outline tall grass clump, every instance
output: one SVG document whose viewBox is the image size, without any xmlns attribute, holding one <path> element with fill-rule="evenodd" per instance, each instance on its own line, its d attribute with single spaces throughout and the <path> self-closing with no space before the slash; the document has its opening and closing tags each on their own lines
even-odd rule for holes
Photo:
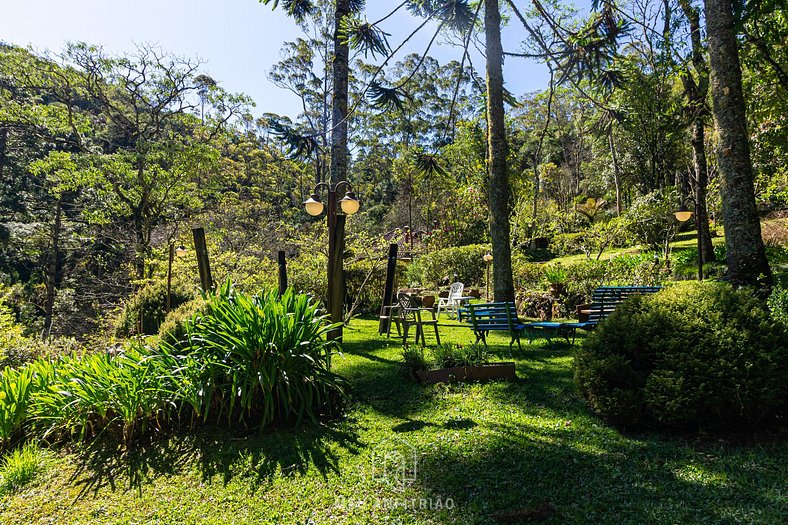
<svg viewBox="0 0 788 525">
<path fill-rule="evenodd" d="M 33 372 L 32 367 L 27 366 L 20 369 L 13 369 L 7 366 L 0 374 L 0 445 L 6 447 L 28 417 L 28 411 L 31 400 L 31 395 L 34 389 Z"/>
<path fill-rule="evenodd" d="M 80 439 L 106 431 L 114 432 L 126 443 L 153 424 L 160 426 L 167 417 L 169 408 L 174 406 L 170 369 L 178 364 L 175 360 L 138 344 L 131 345 L 118 354 L 98 353 L 78 357 L 74 355 L 60 358 L 53 366 L 53 376 L 46 386 L 34 394 L 33 416 L 37 428 L 43 437 L 76 437 Z"/>
<path fill-rule="evenodd" d="M 288 289 L 280 298 L 276 290 L 256 295 L 250 295 L 234 290 L 228 282 L 215 293 L 206 294 L 204 313 L 188 323 L 186 341 L 178 345 L 165 340 L 158 346 L 163 355 L 170 355 L 181 363 L 173 378 L 178 390 L 177 397 L 192 409 L 195 416 L 205 421 L 210 418 L 246 424 L 258 423 L 263 426 L 277 419 L 295 419 L 299 424 L 305 416 L 313 420 L 321 409 L 330 407 L 341 391 L 341 379 L 331 371 L 331 360 L 335 345 L 324 337 L 332 327 L 307 295 Z"/>
<path fill-rule="evenodd" d="M 0 496 L 3 496 L 19 489 L 30 483 L 46 469 L 48 456 L 47 452 L 39 448 L 32 443 L 28 443 L 23 446 L 10 452 L 4 457 L 0 463 Z"/>
</svg>

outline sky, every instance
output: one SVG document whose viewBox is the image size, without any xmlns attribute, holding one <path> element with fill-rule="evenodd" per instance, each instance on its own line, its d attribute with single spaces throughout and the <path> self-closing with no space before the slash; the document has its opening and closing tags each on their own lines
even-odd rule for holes
<svg viewBox="0 0 788 525">
<path fill-rule="evenodd" d="M 202 71 L 216 80 L 228 91 L 246 93 L 257 103 L 253 114 L 274 113 L 295 117 L 300 107 L 296 96 L 273 85 L 267 77 L 272 65 L 281 59 L 280 50 L 282 43 L 300 37 L 300 30 L 280 9 L 275 10 L 254 0 L 67 0 L 1 0 L 0 5 L 0 41 L 32 48 L 58 52 L 71 40 L 101 45 L 111 53 L 132 52 L 137 44 L 154 44 L 171 53 L 188 58 L 199 57 L 203 62 Z M 533 62 L 510 58 L 505 65 L 506 88 L 516 95 L 547 88 L 547 69 Z M 389 41 L 393 47 L 416 26 L 416 20 L 404 13 L 387 21 L 384 29 L 391 34 Z M 431 56 L 443 63 L 461 58 L 461 49 L 438 43 L 430 51 Z M 371 21 L 383 16 L 392 5 L 398 4 L 392 0 L 367 0 L 367 17 Z M 504 30 L 504 48 L 516 52 L 521 31 L 513 27 Z M 432 33 L 428 26 L 405 52 L 422 52 Z M 473 65 L 483 73 L 484 61 L 478 53 L 474 53 Z"/>
</svg>

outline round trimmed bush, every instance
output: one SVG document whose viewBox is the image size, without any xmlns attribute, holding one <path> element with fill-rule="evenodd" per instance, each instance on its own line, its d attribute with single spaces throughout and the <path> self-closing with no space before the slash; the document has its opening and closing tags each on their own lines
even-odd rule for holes
<svg viewBox="0 0 788 525">
<path fill-rule="evenodd" d="M 588 337 L 575 358 L 575 380 L 594 412 L 612 422 L 627 427 L 659 426 L 676 429 L 704 429 L 730 427 L 739 424 L 758 424 L 783 416 L 788 389 L 788 335 L 785 326 L 772 320 L 762 302 L 746 291 L 736 291 L 727 283 L 687 282 L 669 287 L 656 294 L 631 297 Z"/>
<path fill-rule="evenodd" d="M 147 283 L 129 297 L 118 319 L 116 326 L 116 337 L 128 337 L 132 335 L 156 335 L 166 316 L 167 287 L 165 280 L 155 280 Z M 194 294 L 173 282 L 171 289 L 171 306 L 173 310 L 193 298 Z"/>
<path fill-rule="evenodd" d="M 205 298 L 198 297 L 182 304 L 168 314 L 160 326 L 158 334 L 159 339 L 168 343 L 174 346 L 187 345 L 189 325 L 197 322 L 197 318 L 205 314 L 206 308 Z"/>
</svg>

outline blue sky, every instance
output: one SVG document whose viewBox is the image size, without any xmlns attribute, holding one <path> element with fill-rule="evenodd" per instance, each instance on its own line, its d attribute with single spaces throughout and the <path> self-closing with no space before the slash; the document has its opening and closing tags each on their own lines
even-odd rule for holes
<svg viewBox="0 0 788 525">
<path fill-rule="evenodd" d="M 67 41 L 81 41 L 104 46 L 107 50 L 117 53 L 133 50 L 135 43 L 155 43 L 168 52 L 187 57 L 199 57 L 204 61 L 203 70 L 230 91 L 247 93 L 256 103 L 255 115 L 270 112 L 295 116 L 299 108 L 295 96 L 274 86 L 266 76 L 272 65 L 280 59 L 279 51 L 282 43 L 299 36 L 299 29 L 279 10 L 275 11 L 255 0 L 135 0 L 3 0 L 0 4 L 0 40 L 40 50 L 60 51 Z M 505 71 L 507 89 L 516 94 L 547 88 L 547 75 L 544 68 L 532 62 L 509 59 Z M 388 21 L 385 29 L 392 34 L 389 40 L 393 47 L 415 27 L 415 20 L 404 14 Z M 461 58 L 461 50 L 445 45 L 434 45 L 430 55 L 442 62 Z M 368 0 L 367 17 L 373 21 L 398 2 L 382 0 Z M 505 30 L 504 46 L 508 50 L 516 50 L 520 31 L 517 26 Z M 417 52 L 422 50 L 432 33 L 425 28 L 421 36 L 408 51 Z M 472 59 L 477 69 L 484 68 L 483 60 L 478 54 Z"/>
</svg>

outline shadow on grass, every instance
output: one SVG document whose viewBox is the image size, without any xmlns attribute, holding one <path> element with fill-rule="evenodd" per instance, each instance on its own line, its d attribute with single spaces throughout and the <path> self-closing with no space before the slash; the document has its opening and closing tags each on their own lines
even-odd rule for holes
<svg viewBox="0 0 788 525">
<path fill-rule="evenodd" d="M 340 456 L 347 454 L 356 454 L 361 446 L 355 434 L 344 429 L 344 425 L 305 425 L 300 428 L 281 428 L 263 432 L 241 434 L 220 427 L 206 427 L 195 430 L 180 429 L 169 436 L 150 437 L 137 441 L 125 451 L 115 439 L 98 439 L 77 452 L 78 466 L 70 481 L 81 488 L 80 497 L 105 487 L 137 490 L 159 477 L 195 469 L 205 482 L 218 478 L 225 484 L 234 478 L 244 478 L 255 489 L 277 474 L 300 475 L 313 468 L 324 478 L 330 473 L 337 473 Z"/>
<path fill-rule="evenodd" d="M 780 482 L 781 468 L 776 464 L 761 464 L 750 474 L 740 475 L 738 469 L 754 460 L 746 451 L 727 451 L 728 464 L 708 462 L 673 444 L 658 441 L 596 440 L 591 448 L 585 440 L 574 441 L 572 432 L 563 428 L 550 429 L 519 425 L 504 428 L 484 438 L 475 435 L 471 451 L 465 446 L 440 447 L 423 453 L 415 488 L 425 497 L 452 499 L 464 523 L 521 523 L 504 518 L 525 514 L 548 503 L 550 508 L 543 523 L 735 523 L 742 522 L 777 523 L 781 519 Z M 758 480 L 757 471 L 763 476 L 767 469 L 769 476 Z M 709 483 L 709 478 L 717 478 L 718 482 Z M 705 471 L 704 479 L 695 475 Z"/>
<path fill-rule="evenodd" d="M 443 387 L 424 385 L 413 380 L 404 373 L 399 355 L 401 351 L 397 344 L 383 338 L 366 341 L 354 341 L 345 343 L 343 352 L 355 359 L 343 368 L 342 373 L 349 381 L 354 398 L 382 414 L 408 421 L 416 418 L 422 412 L 433 408 Z M 510 353 L 508 345 L 497 340 L 488 346 L 493 361 L 515 361 L 518 379 L 486 393 L 498 402 L 521 406 L 527 403 L 537 403 L 555 410 L 566 410 L 567 404 L 576 405 L 578 410 L 585 410 L 585 406 L 576 391 L 572 369 L 560 360 L 571 354 L 573 347 L 562 343 L 546 344 L 524 344 L 522 352 L 515 347 Z"/>
</svg>

